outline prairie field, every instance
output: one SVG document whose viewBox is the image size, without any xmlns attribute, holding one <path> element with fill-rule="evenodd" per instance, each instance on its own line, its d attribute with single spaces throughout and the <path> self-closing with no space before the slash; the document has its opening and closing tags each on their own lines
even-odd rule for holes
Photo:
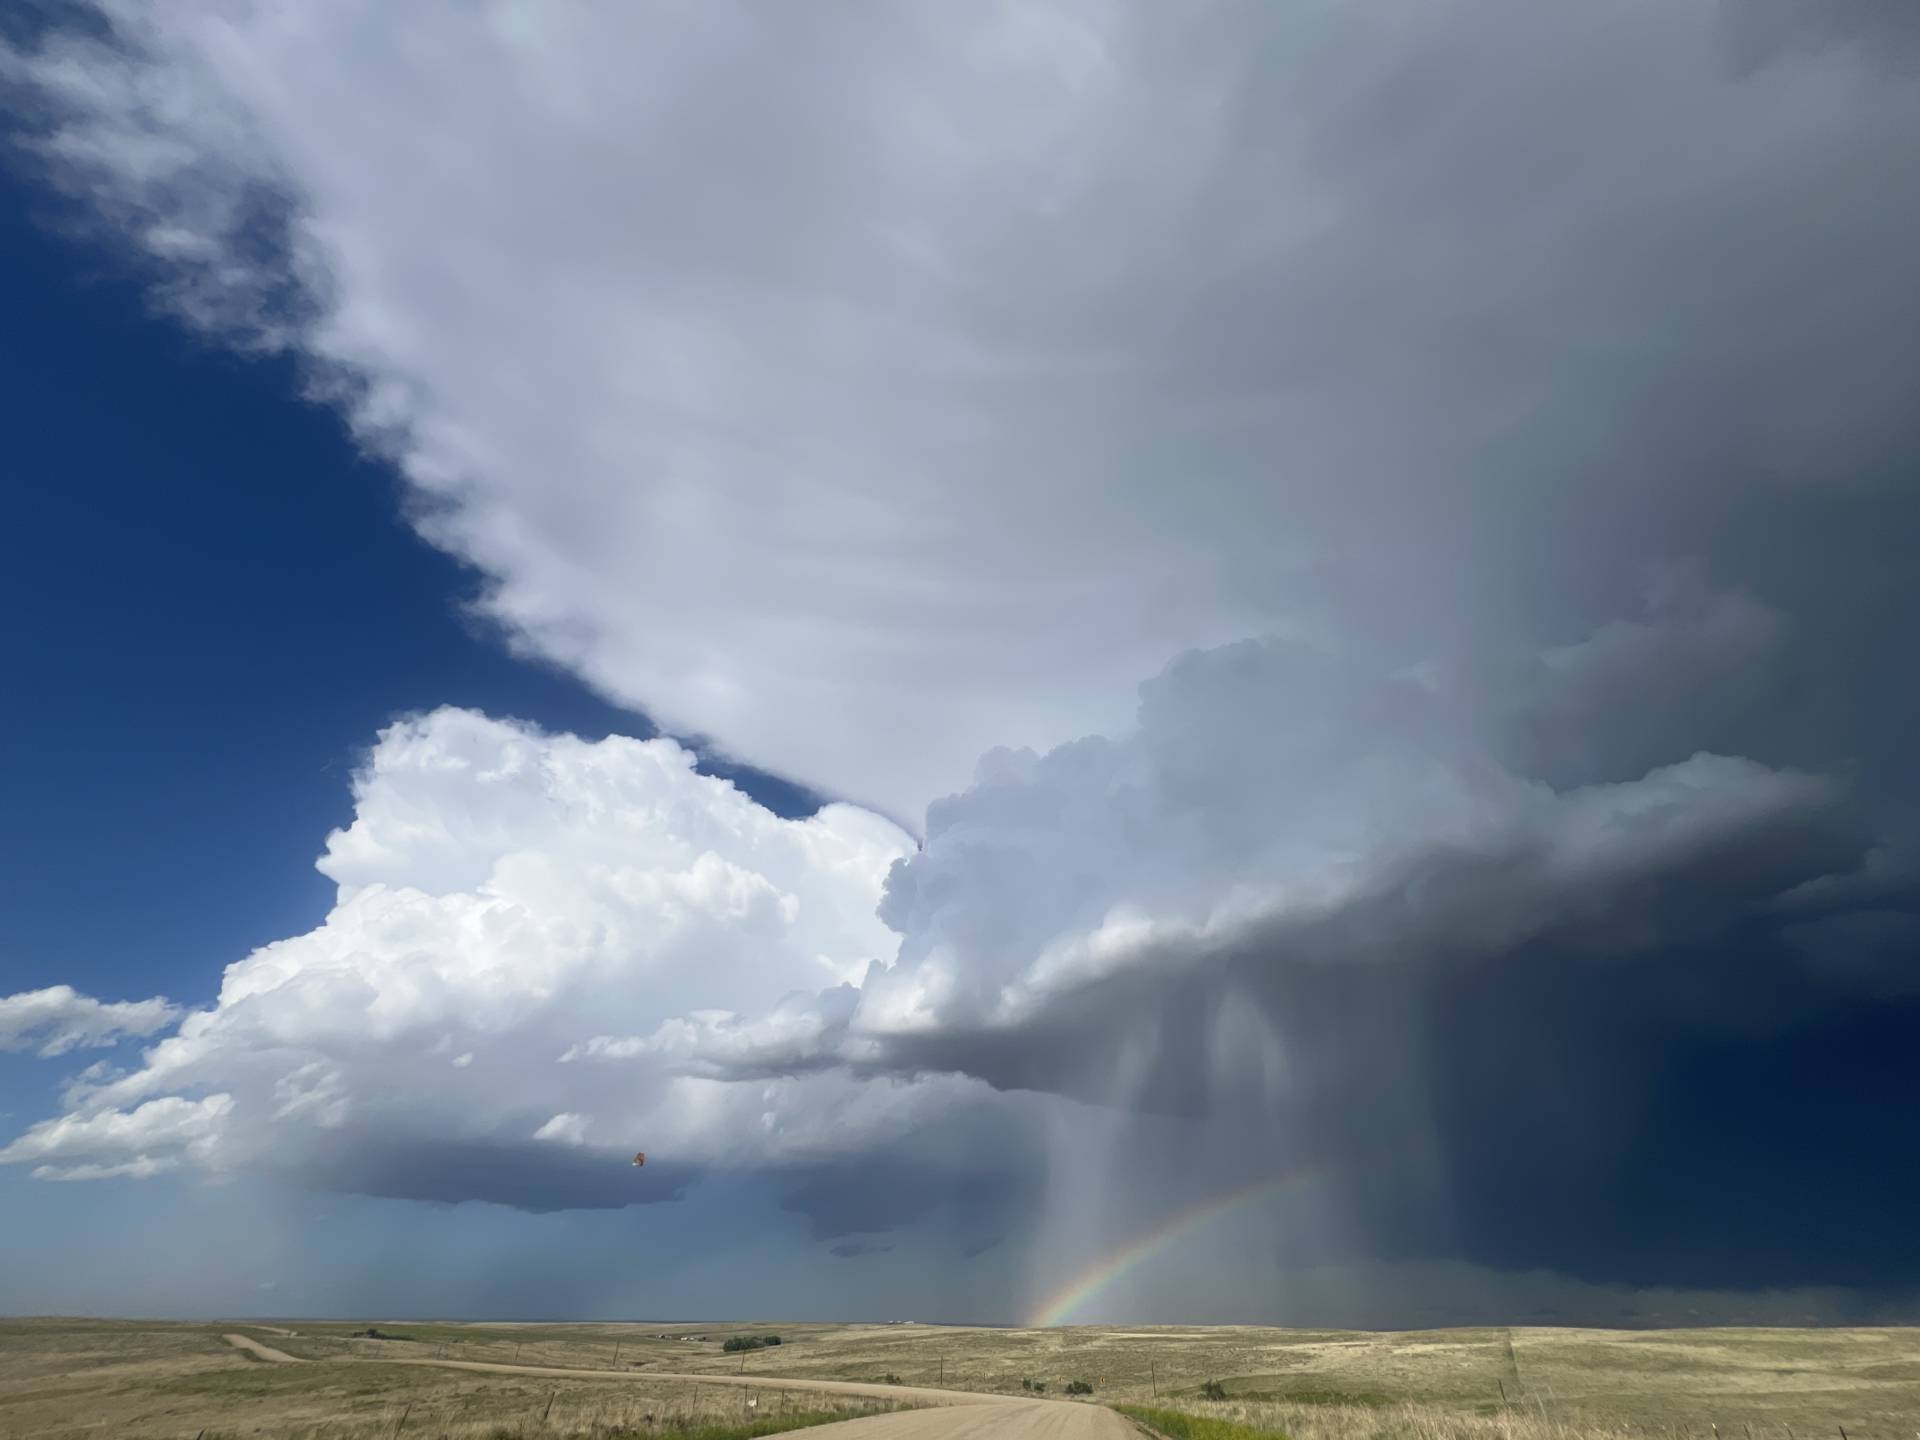
<svg viewBox="0 0 1920 1440">
<path fill-rule="evenodd" d="M 1082 1403 L 1115 1404 L 1148 1431 L 1187 1440 L 1279 1433 L 1301 1440 L 1594 1440 L 1654 1435 L 1694 1440 L 1907 1440 L 1920 1435 L 1920 1329 L 1723 1329 L 1631 1331 L 1531 1328 L 1385 1332 L 1279 1330 L 1254 1327 L 1071 1327 L 1041 1330 L 894 1324 L 472 1324 L 406 1321 L 189 1323 L 38 1319 L 0 1322 L 0 1436 L 306 1436 L 334 1440 L 416 1433 L 426 1436 L 702 1435 L 717 1440 L 940 1402 L 932 1390 L 1055 1399 L 1074 1381 L 1092 1387 Z M 729 1353 L 728 1338 L 773 1334 L 780 1345 Z M 854 1395 L 805 1388 L 816 1382 L 853 1382 L 874 1388 Z"/>
<path fill-rule="evenodd" d="M 15 1440 L 37 1437 L 125 1436 L 158 1437 L 300 1436 L 321 1440 L 355 1440 L 398 1433 L 456 1437 L 554 1436 L 623 1433 L 719 1440 L 884 1412 L 896 1403 L 865 1397 L 672 1381 L 572 1378 L 547 1373 L 493 1374 L 411 1364 L 412 1356 L 351 1355 L 353 1345 L 280 1333 L 296 1327 L 71 1320 L 0 1321 L 0 1435 Z M 261 1360 L 226 1341 L 235 1332 L 299 1359 L 330 1358 L 332 1363 L 288 1364 Z M 575 1358 L 591 1358 L 581 1345 Z"/>
</svg>

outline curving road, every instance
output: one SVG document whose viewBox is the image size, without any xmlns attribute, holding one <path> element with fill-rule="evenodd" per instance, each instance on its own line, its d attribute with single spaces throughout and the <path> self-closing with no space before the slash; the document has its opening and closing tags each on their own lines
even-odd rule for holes
<svg viewBox="0 0 1920 1440">
<path fill-rule="evenodd" d="M 897 1412 L 810 1428 L 803 1433 L 811 1440 L 845 1436 L 845 1440 L 985 1440 L 989 1437 L 1017 1437 L 1021 1440 L 1139 1440 L 1139 1433 L 1122 1417 L 1103 1406 L 1070 1402 L 998 1398 L 978 1404 Z"/>
<path fill-rule="evenodd" d="M 296 1357 L 288 1354 L 246 1335 L 237 1333 L 228 1333 L 223 1338 L 230 1344 L 252 1355 L 257 1359 L 274 1363 L 307 1363 Z"/>
<path fill-rule="evenodd" d="M 613 1370 L 592 1370 L 451 1359 L 385 1357 L 352 1361 L 540 1377 L 621 1381 L 669 1381 L 848 1395 L 913 1403 L 927 1408 L 857 1418 L 807 1429 L 808 1440 L 986 1440 L 990 1437 L 1011 1437 L 1015 1440 L 1138 1440 L 1138 1432 L 1118 1414 L 1102 1406 L 1058 1400 L 1032 1400 L 962 1391 L 830 1380 Z M 259 1359 L 276 1363 L 306 1363 L 243 1334 L 229 1333 L 225 1340 Z"/>
</svg>

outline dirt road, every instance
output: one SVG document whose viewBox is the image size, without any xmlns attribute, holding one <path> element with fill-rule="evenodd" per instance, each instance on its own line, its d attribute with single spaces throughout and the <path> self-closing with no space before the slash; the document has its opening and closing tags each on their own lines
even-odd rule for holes
<svg viewBox="0 0 1920 1440">
<path fill-rule="evenodd" d="M 1102 1406 L 1064 1401 L 1028 1400 L 973 1392 L 846 1381 L 737 1375 L 687 1374 L 637 1370 L 598 1370 L 433 1358 L 381 1357 L 348 1358 L 345 1363 L 372 1363 L 563 1379 L 596 1379 L 614 1381 L 658 1381 L 848 1395 L 924 1406 L 928 1408 L 851 1419 L 806 1430 L 809 1440 L 843 1436 L 848 1440 L 985 1440 L 990 1437 L 1014 1437 L 1018 1440 L 1137 1440 L 1137 1432 L 1121 1417 Z M 225 1340 L 263 1360 L 284 1363 L 305 1362 L 243 1334 L 229 1333 Z"/>
<path fill-rule="evenodd" d="M 703 1373 L 680 1373 L 646 1370 L 602 1370 L 432 1358 L 395 1358 L 353 1357 L 358 1363 L 377 1363 L 563 1379 L 683 1383 L 846 1395 L 927 1406 L 968 1406 L 1045 1403 L 1020 1401 L 996 1394 L 851 1381 Z"/>
<path fill-rule="evenodd" d="M 901 1409 L 890 1415 L 869 1415 L 857 1421 L 841 1421 L 804 1430 L 810 1440 L 990 1440 L 1011 1436 L 1016 1440 L 1140 1440 L 1140 1433 L 1105 1405 L 1081 1405 L 1063 1400 L 998 1400 L 981 1405 L 957 1405 L 951 1409 Z"/>
<path fill-rule="evenodd" d="M 662 1381 L 848 1395 L 908 1403 L 929 1408 L 856 1418 L 805 1430 L 808 1439 L 845 1436 L 847 1440 L 984 1440 L 988 1437 L 1013 1437 L 1017 1440 L 1139 1440 L 1138 1431 L 1104 1406 L 1066 1401 L 1016 1399 L 1004 1395 L 847 1381 L 644 1371 L 583 1370 L 502 1363 L 420 1358 L 389 1360 L 382 1363 L 561 1378 Z"/>
<path fill-rule="evenodd" d="M 228 1343 L 253 1355 L 261 1360 L 277 1363 L 305 1363 L 296 1357 L 269 1346 L 251 1337 L 237 1333 L 228 1333 L 223 1337 Z"/>
<path fill-rule="evenodd" d="M 1122 1417 L 1103 1406 L 1085 1403 L 995 1399 L 980 1404 L 898 1412 L 834 1423 L 801 1431 L 810 1440 L 990 1440 L 1013 1437 L 1017 1440 L 1140 1440 L 1139 1433 Z"/>
</svg>

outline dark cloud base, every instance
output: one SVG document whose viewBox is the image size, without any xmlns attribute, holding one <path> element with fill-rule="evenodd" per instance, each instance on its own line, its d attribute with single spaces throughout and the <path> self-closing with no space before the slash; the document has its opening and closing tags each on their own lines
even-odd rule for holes
<svg viewBox="0 0 1920 1440">
<path fill-rule="evenodd" d="M 1904 1139 L 1920 1095 L 1920 1001 L 1862 1003 L 1812 982 L 1763 937 L 1740 935 L 1707 954 L 1674 952 L 1546 972 L 1525 956 L 1435 985 L 1427 1020 L 1426 1083 L 1445 1165 L 1433 1212 L 1412 1203 L 1415 1192 L 1373 1185 L 1374 1229 L 1391 1250 L 1454 1253 L 1502 1269 L 1544 1267 L 1587 1280 L 1704 1287 L 1837 1286 L 1899 1291 L 1920 1283 L 1920 1157 Z M 1451 1216 L 1451 1234 L 1437 1234 L 1425 1216 Z"/>
<path fill-rule="evenodd" d="M 1333 968 L 1288 977 L 1279 1043 L 1308 1066 L 1292 1102 L 1271 1107 L 1211 1090 L 1200 1096 L 1210 1019 L 1249 994 L 1227 983 L 1201 984 L 1155 1017 L 1170 1069 L 1137 1094 L 1184 1110 L 1138 1165 L 1175 1170 L 1203 1194 L 1314 1164 L 1331 1172 L 1353 1225 L 1340 1234 L 1304 1233 L 1294 1261 L 1457 1259 L 1500 1270 L 1544 1269 L 1592 1283 L 1738 1289 L 1838 1285 L 1877 1295 L 1911 1291 L 1920 1281 L 1920 1155 L 1910 1143 L 1912 1116 L 1920 1111 L 1920 1000 L 1862 996 L 1808 975 L 1803 960 L 1772 936 L 1738 933 L 1711 948 L 1575 958 L 1531 948 L 1464 968 L 1425 973 Z M 1052 1081 L 1027 1048 L 1002 1039 L 1002 1049 L 972 1048 L 967 1060 L 1013 1085 Z M 1062 1029 L 1032 1048 L 1062 1056 L 1075 1037 Z"/>
<path fill-rule="evenodd" d="M 520 1143 L 388 1141 L 357 1135 L 350 1144 L 314 1146 L 293 1172 L 293 1177 L 316 1188 L 379 1197 L 451 1204 L 474 1200 L 540 1213 L 571 1209 L 612 1209 L 680 1200 L 702 1173 L 694 1168 L 650 1161 L 645 1167 L 633 1168 L 628 1154 L 550 1144 Z"/>
<path fill-rule="evenodd" d="M 984 1149 L 958 1149 L 945 1164 L 906 1154 L 888 1153 L 816 1167 L 788 1178 L 781 1208 L 804 1216 L 814 1239 L 838 1241 L 881 1234 L 916 1225 L 934 1225 L 969 1258 L 997 1244 L 1007 1230 L 1025 1224 L 1039 1208 L 1044 1188 L 1044 1167 L 1030 1154 L 1011 1156 Z M 973 1162 L 961 1169 L 955 1162 Z"/>
</svg>

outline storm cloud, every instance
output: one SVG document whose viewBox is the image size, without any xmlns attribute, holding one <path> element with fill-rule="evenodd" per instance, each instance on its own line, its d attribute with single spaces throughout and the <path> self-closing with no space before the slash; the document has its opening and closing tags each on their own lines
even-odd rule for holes
<svg viewBox="0 0 1920 1440">
<path fill-rule="evenodd" d="M 770 1175 L 815 1240 L 852 1259 L 913 1226 L 948 1231 L 955 1253 L 1123 1237 L 1202 1196 L 1293 1173 L 1313 1182 L 1269 1217 L 1275 1263 L 1544 1272 L 1587 1287 L 1825 1287 L 1827 1313 L 1879 1314 L 1920 1283 L 1910 1125 L 1920 1019 L 1920 771 L 1911 758 L 1920 607 L 1920 28 L 1909 5 L 1440 2 L 648 7 L 99 2 L 0 47 L 17 156 L 188 325 L 249 352 L 283 353 L 406 482 L 408 523 L 487 578 L 479 608 L 507 642 L 713 749 L 844 800 L 788 823 L 694 773 L 673 741 L 588 743 L 458 711 L 402 722 L 382 737 L 322 866 L 340 890 L 326 923 L 232 965 L 220 998 L 130 1069 L 77 1079 L 64 1109 L 0 1151 L 55 1178 L 241 1165 L 379 1195 L 558 1208 L 674 1199 L 709 1173 Z M 647 1124 L 685 1151 L 636 1189 L 602 1169 Z"/>
<path fill-rule="evenodd" d="M 1899 1112 L 1913 1101 L 1915 877 L 1886 873 L 1868 811 L 1835 779 L 1697 752 L 1628 779 L 1555 789 L 1507 765 L 1538 750 L 1525 725 L 1464 725 L 1425 677 L 1367 678 L 1291 645 L 1249 643 L 1184 658 L 1144 691 L 1139 727 L 1116 741 L 1093 736 L 1045 755 L 989 756 L 974 789 L 932 807 L 925 848 L 895 866 L 881 914 L 903 934 L 899 958 L 793 1049 L 785 1026 L 721 1025 L 702 1051 L 720 1067 L 841 1064 L 977 1075 L 1005 1090 L 1055 1093 L 1157 1126 L 1113 1131 L 1103 1183 L 1137 1191 L 1142 1154 L 1202 1193 L 1309 1166 L 1339 1195 L 1344 1234 L 1301 1228 L 1309 1254 L 1471 1262 L 1639 1285 L 1907 1285 L 1920 1258 L 1902 1218 L 1920 1196 L 1920 1177 L 1896 1144 Z M 1701 682 L 1694 670 L 1664 674 L 1671 648 L 1649 642 L 1635 688 Z M 1781 1166 L 1782 1130 L 1800 1163 Z"/>
<path fill-rule="evenodd" d="M 1631 611 L 1652 567 L 1699 554 L 1726 580 L 1786 599 L 1765 555 L 1813 509 L 1832 543 L 1871 550 L 1908 522 L 1920 349 L 1919 86 L 1881 58 L 1911 27 L 1880 6 L 1809 26 L 1779 7 L 1390 2 L 1360 10 L 1244 4 L 1003 7 L 619 7 L 560 16 L 542 7 L 172 5 L 101 4 L 106 24 L 23 39 L 7 62 L 24 153 L 152 264 L 168 304 L 220 334 L 291 351 L 410 481 L 419 530 L 494 578 L 483 608 L 514 637 L 666 725 L 911 823 L 994 745 L 1043 747 L 1126 724 L 1133 686 L 1183 649 L 1306 629 L 1405 664 L 1483 643 L 1545 649 Z"/>
</svg>

